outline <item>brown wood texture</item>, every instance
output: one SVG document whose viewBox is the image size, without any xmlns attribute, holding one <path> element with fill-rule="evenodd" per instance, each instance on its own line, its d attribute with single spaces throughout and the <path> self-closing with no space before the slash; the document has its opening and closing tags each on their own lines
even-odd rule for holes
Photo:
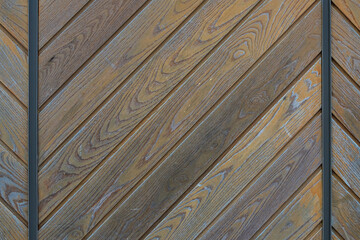
<svg viewBox="0 0 360 240">
<path fill-rule="evenodd" d="M 28 45 L 28 0 L 0 0 L 0 25 L 6 29 L 22 46 L 23 48 L 27 49 Z"/>
<path fill-rule="evenodd" d="M 332 103 L 333 111 L 333 200 L 332 204 L 333 214 L 333 226 L 336 232 L 341 239 L 359 239 L 360 213 L 360 141 L 360 67 L 360 30 L 359 26 L 360 20 L 360 1 L 356 0 L 334 0 L 332 11 L 332 47 L 333 63 L 332 67 L 333 89 Z"/>
<path fill-rule="evenodd" d="M 67 24 L 69 23 L 74 16 L 76 14 L 80 11 L 85 4 L 94 0 L 60 0 L 62 1 L 56 0 L 39 0 L 39 48 L 42 49 L 47 42 L 56 34 Z"/>
<path fill-rule="evenodd" d="M 214 32 L 216 38 L 212 41 L 204 42 L 204 46 L 198 46 L 198 49 L 207 48 L 205 53 L 194 54 L 194 58 L 188 58 L 190 61 L 183 61 L 179 62 L 179 71 L 174 72 L 171 80 L 167 83 L 168 87 L 163 87 L 156 91 L 151 92 L 149 96 L 150 100 L 145 102 L 132 110 L 133 106 L 134 97 L 141 99 L 144 91 L 146 92 L 146 88 L 154 84 L 158 81 L 165 81 L 169 74 L 159 74 L 159 80 L 146 78 L 154 71 L 159 71 L 150 64 L 144 71 L 150 72 L 143 75 L 143 80 L 140 79 L 131 81 L 126 88 L 115 95 L 107 105 L 90 120 L 70 142 L 63 147 L 40 171 L 40 180 L 43 184 L 47 195 L 43 197 L 40 191 L 40 199 L 46 204 L 43 208 L 49 211 L 49 205 L 61 201 L 65 194 L 66 195 L 112 151 L 126 136 L 156 105 L 177 82 L 186 74 L 185 70 L 190 71 L 192 66 L 195 66 L 200 57 L 210 51 L 209 44 L 215 45 L 214 42 L 219 41 L 221 36 L 225 35 L 235 23 L 231 21 L 229 25 L 223 24 L 227 31 Z M 78 175 L 72 175 L 62 177 L 55 182 L 50 180 L 59 175 L 59 166 L 64 170 L 71 168 L 75 164 L 82 168 Z M 195 29 L 192 27 L 197 25 L 197 20 L 193 24 L 189 24 L 189 29 L 194 29 L 194 37 L 199 37 L 198 34 L 202 33 L 203 25 Z M 231 9 L 234 3 L 240 2 L 235 0 L 232 4 L 225 2 L 223 8 L 218 8 L 222 5 L 217 5 L 217 10 Z M 197 18 L 206 15 L 206 8 L 193 17 Z M 173 50 L 166 47 L 169 57 L 173 57 Z M 171 110 L 162 110 L 161 117 L 166 116 Z M 213 8 L 214 4 L 218 1 L 211 1 L 208 6 Z M 79 150 L 84 148 L 86 146 L 84 154 L 79 155 Z M 183 31 L 181 34 L 190 36 L 188 31 Z M 125 118 L 118 122 L 118 116 L 125 116 Z M 104 127 L 113 129 L 112 130 L 103 132 Z M 153 124 L 148 124 L 146 129 L 153 128 Z M 217 11 L 212 14 L 217 14 L 221 16 L 222 11 Z M 87 146 L 93 145 L 95 143 L 93 149 L 89 149 Z M 58 188 L 53 188 L 53 184 L 57 184 Z M 69 155 L 72 163 L 68 164 Z M 156 62 L 163 61 L 157 57 Z M 85 159 L 86 165 L 81 164 Z M 159 54 L 160 58 L 166 54 Z M 239 14 L 235 11 L 234 17 Z M 237 20 L 243 16 L 241 13 Z M 192 42 L 197 43 L 197 38 Z M 174 38 L 175 41 L 182 38 Z M 188 44 L 185 40 L 182 44 Z M 58 190 L 60 186 L 65 188 Z M 246 12 L 248 8 L 244 6 Z M 150 137 L 147 133 L 146 137 Z"/>
<path fill-rule="evenodd" d="M 225 206 L 230 201 L 244 189 L 248 184 L 272 159 L 286 144 L 297 131 L 319 110 L 320 92 L 320 78 L 318 74 L 320 69 L 320 64 L 318 63 L 315 69 L 311 68 L 301 81 L 288 91 L 277 104 L 270 109 L 267 113 L 224 157 L 198 185 L 192 190 L 147 238 L 150 239 L 157 237 L 168 239 L 177 238 L 192 239 L 206 227 L 205 223 L 210 223 Z M 288 112 L 294 102 L 295 98 L 300 102 L 306 99 L 301 107 L 304 111 L 296 111 Z M 241 239 L 250 238 L 253 233 L 246 232 L 245 225 L 242 229 L 238 227 L 231 228 L 245 232 L 242 236 L 236 236 Z M 264 196 L 270 197 L 267 190 L 264 190 L 270 186 L 255 186 L 252 191 L 259 191 L 258 194 L 263 189 Z M 295 168 L 301 172 L 305 169 L 311 169 L 308 164 L 304 163 L 301 167 Z M 255 193 L 248 193 L 242 196 L 242 202 L 247 198 L 253 198 Z M 262 225 L 260 221 L 255 221 L 249 220 L 248 223 L 251 227 L 255 224 Z M 223 236 L 207 236 L 203 239 L 210 238 L 220 238 Z M 295 190 L 295 186 L 292 188 L 290 183 L 284 180 L 290 189 Z M 219 223 L 222 229 L 230 223 Z M 313 85 L 308 89 L 307 80 L 311 81 Z M 314 162 L 314 168 L 308 172 L 314 171 L 319 162 Z M 267 182 L 270 178 L 265 176 L 260 178 Z M 268 201 L 276 205 L 276 199 Z M 301 184 L 301 180 L 298 179 L 294 184 Z M 263 156 L 261 161 L 257 161 L 258 156 Z M 229 216 L 225 218 L 229 221 L 234 218 Z M 286 191 L 283 185 L 279 191 Z M 237 209 L 245 204 L 243 203 L 234 208 Z M 278 164 L 274 164 L 277 171 L 279 170 Z M 294 153 L 289 147 L 289 151 L 292 155 Z M 259 212 L 265 214 L 259 207 Z M 317 154 L 311 154 L 314 158 Z M 284 158 L 289 157 L 283 154 Z M 282 165 L 287 165 L 285 161 Z M 258 185 L 265 184 L 259 182 Z M 231 209 L 230 213 L 235 213 Z M 228 234 L 223 234 L 230 238 Z M 251 215 L 248 211 L 246 214 Z M 103 234 L 108 231 L 104 230 Z"/>
<path fill-rule="evenodd" d="M 26 54 L 17 44 L 13 42 L 11 38 L 0 28 L 0 81 L 7 88 L 26 106 L 28 101 L 28 79 L 27 58 Z"/>
<path fill-rule="evenodd" d="M 27 228 L 19 219 L 15 217 L 13 213 L 0 201 L 0 239 L 9 240 L 24 240 L 28 239 L 27 234 Z"/>
<path fill-rule="evenodd" d="M 27 8 L 28 2 L 25 0 L 0 0 L 0 239 L 6 240 L 11 239 L 18 240 L 27 239 L 28 199 L 27 158 L 27 114 L 28 80 L 27 46 L 28 36 L 28 15 Z"/>
<path fill-rule="evenodd" d="M 78 68 L 108 40 L 146 0 L 95 0 L 68 26 L 41 53 L 39 57 L 39 104 L 42 105 Z M 195 0 L 191 1 L 187 1 L 177 8 L 171 9 L 173 1 L 165 1 L 163 4 L 157 3 L 157 7 L 147 19 L 147 23 L 157 22 L 154 13 L 164 17 L 164 26 L 147 26 L 153 36 L 161 36 L 174 26 L 171 23 L 175 24 L 194 8 L 200 0 Z M 110 69 L 116 65 L 115 60 L 105 58 L 111 56 L 108 50 L 103 60 L 108 65 Z M 116 52 L 112 52 L 116 57 L 119 62 L 119 56 Z M 146 27 L 145 23 L 137 26 Z M 139 41 L 143 37 L 147 36 L 138 36 Z M 171 22 L 166 22 L 168 17 Z M 131 55 L 123 58 L 131 58 Z M 87 81 L 89 81 L 89 76 L 87 76 Z M 95 78 L 92 75 L 90 79 Z M 88 88 L 88 92 L 92 93 Z M 82 98 L 87 98 L 83 95 Z M 176 16 L 171 17 L 172 14 Z"/>
<path fill-rule="evenodd" d="M 272 236 L 288 236 L 300 239 L 308 237 L 321 222 L 321 183 L 308 185 L 320 177 L 321 37 L 321 6 L 318 0 L 269 0 L 111 0 L 67 1 L 42 0 L 40 7 L 41 36 L 40 45 L 44 46 L 40 53 L 40 153 L 39 191 L 40 205 L 40 239 L 145 239 L 162 232 L 161 238 L 182 239 L 206 238 L 206 234 L 216 227 L 225 228 L 235 217 L 228 216 L 230 210 L 239 204 L 249 204 L 245 211 L 249 216 L 233 237 L 247 234 L 246 238 Z M 305 204 L 307 208 L 297 219 L 296 214 Z M 280 228 L 294 222 L 284 233 Z M 192 212 L 193 204 L 198 205 Z"/>
</svg>

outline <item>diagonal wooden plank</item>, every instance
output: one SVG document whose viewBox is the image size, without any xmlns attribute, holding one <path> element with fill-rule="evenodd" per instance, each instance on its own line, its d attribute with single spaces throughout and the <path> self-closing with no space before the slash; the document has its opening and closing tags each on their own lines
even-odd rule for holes
<svg viewBox="0 0 360 240">
<path fill-rule="evenodd" d="M 63 31 L 41 53 L 39 57 L 39 104 L 40 106 L 70 77 L 117 31 L 146 0 L 95 0 Z M 155 0 L 156 8 L 153 12 L 146 14 L 148 24 L 136 26 L 148 27 L 149 34 L 154 38 L 160 38 L 170 32 L 175 26 L 180 21 L 196 7 L 202 0 L 194 0 L 183 2 L 171 0 L 159 2 Z M 105 62 L 110 69 L 118 64 L 119 60 L 136 57 L 131 55 L 131 49 L 126 49 L 128 54 L 120 58 L 115 48 L 105 53 Z M 151 47 L 151 38 L 147 39 L 148 35 L 136 36 L 148 45 L 143 48 Z M 127 47 L 123 42 L 117 42 L 116 48 Z M 134 35 L 127 36 L 127 41 L 134 41 Z M 136 54 L 143 55 L 147 54 L 140 51 Z M 92 71 L 99 71 L 99 65 Z M 160 21 L 160 26 L 158 17 L 164 17 Z M 92 97 L 97 95 L 93 93 Z M 100 58 L 104 59 L 104 55 Z M 85 81 L 89 81 L 88 77 Z M 145 41 L 148 40 L 150 44 Z"/>
<path fill-rule="evenodd" d="M 220 105 L 216 106 L 214 112 L 203 118 L 201 122 L 192 128 L 193 132 L 185 135 L 179 135 L 189 120 L 203 110 L 203 97 L 199 98 L 194 94 L 203 93 L 202 89 L 195 88 L 189 93 L 188 88 L 180 89 L 178 93 L 185 98 L 171 103 L 170 108 L 158 110 L 166 114 L 167 119 L 156 119 L 148 126 L 157 126 L 157 129 L 145 128 L 139 134 L 146 137 L 140 140 L 145 142 L 145 151 L 135 154 L 134 146 L 120 148 L 114 159 L 124 159 L 128 162 L 135 158 L 134 162 L 129 166 L 121 167 L 122 174 L 113 184 L 128 184 L 128 179 L 134 178 L 134 174 L 143 174 L 138 166 L 146 161 L 161 159 L 177 139 L 183 137 L 186 141 L 178 144 L 174 152 L 169 152 L 158 168 L 149 174 L 147 178 L 124 202 L 120 202 L 108 219 L 102 224 L 95 236 L 101 232 L 105 233 L 107 228 L 101 228 L 109 224 L 109 229 L 114 229 L 113 233 L 121 233 L 123 237 L 135 238 L 142 235 L 148 227 L 156 221 L 174 202 L 217 158 L 259 115 L 286 86 L 311 60 L 301 54 L 305 52 L 309 53 L 308 49 L 304 51 L 305 46 L 317 52 L 318 39 L 315 33 L 319 30 L 316 24 L 316 9 L 311 16 L 312 28 L 303 20 L 304 33 L 298 29 L 293 29 L 294 35 L 290 34 L 269 56 L 236 86 Z M 218 89 L 218 87 L 205 86 L 212 83 L 203 78 L 195 78 L 206 82 L 201 84 L 209 91 L 207 96 L 214 96 L 212 89 Z M 108 190 L 102 194 L 104 201 L 114 201 Z M 181 122 L 183 126 L 174 131 L 175 124 Z M 302 37 L 295 34 L 296 30 L 303 33 Z M 268 63 L 275 63 L 279 58 L 284 60 L 278 61 L 276 66 Z M 135 146 L 139 146 L 139 141 L 135 141 Z M 100 173 L 94 180 L 104 175 Z M 306 39 L 310 35 L 313 40 Z M 283 52 L 285 46 L 290 47 Z M 193 104 L 189 109 L 189 101 Z M 233 79 L 236 76 L 225 78 Z M 239 69 L 234 67 L 235 72 Z M 188 130 L 189 126 L 183 130 Z"/>
<path fill-rule="evenodd" d="M 25 53 L 11 40 L 0 28 L 0 81 L 25 105 L 27 105 L 28 87 L 28 70 L 27 57 Z"/>
<path fill-rule="evenodd" d="M 360 180 L 358 176 L 360 175 L 360 146 L 342 129 L 336 121 L 333 121 L 333 169 L 348 186 L 360 197 Z"/>
<path fill-rule="evenodd" d="M 26 163 L 27 159 L 27 113 L 8 92 L 0 86 L 0 113 L 0 139 L 17 155 Z"/>
<path fill-rule="evenodd" d="M 10 206 L 20 215 L 25 219 L 27 219 L 28 208 L 27 179 L 27 168 L 22 164 L 5 148 L 0 144 L 0 195 L 3 200 Z"/>
<path fill-rule="evenodd" d="M 356 30 L 342 17 L 338 10 L 333 7 L 332 10 L 332 56 L 336 61 L 351 77 L 360 87 L 360 36 Z"/>
<path fill-rule="evenodd" d="M 101 66 L 105 65 L 99 74 L 99 61 L 95 60 L 56 97 L 40 114 L 40 134 L 44 140 L 44 144 L 40 143 L 41 159 L 45 158 L 50 153 L 88 116 L 93 112 L 113 89 L 126 79 L 129 75 L 154 48 L 158 46 L 183 19 L 177 16 L 193 9 L 188 7 L 176 15 L 171 9 L 179 7 L 177 1 L 161 1 L 153 2 L 119 35 L 101 56 Z M 241 0 L 222 1 L 211 0 L 197 13 L 191 19 L 178 33 L 174 35 L 168 43 L 143 67 L 139 73 L 132 77 L 117 95 L 108 108 L 113 108 L 114 114 L 118 114 L 122 120 L 113 127 L 117 134 L 120 128 L 127 130 L 133 127 L 184 77 L 242 18 L 258 0 L 245 1 Z M 159 23 L 169 26 L 159 33 L 156 29 Z M 153 16 L 154 12 L 158 12 L 160 2 L 167 11 L 159 12 L 158 16 Z M 121 113 L 114 113 L 120 111 L 119 102 L 123 103 Z M 57 125 L 56 129 L 48 130 Z M 173 4 L 170 9 L 169 3 Z M 142 29 L 137 26 L 144 26 Z M 113 53 L 114 48 L 118 49 Z M 149 22 L 149 18 L 154 20 Z M 46 140 L 51 141 L 51 145 Z M 158 33 L 154 35 L 154 31 Z"/>
<path fill-rule="evenodd" d="M 5 27 L 5 29 L 11 33 L 11 35 L 15 37 L 26 50 L 28 46 L 27 40 L 28 41 L 28 0 L 0 0 L 0 24 Z"/>
<path fill-rule="evenodd" d="M 105 107 L 92 118 L 90 122 L 86 125 L 40 170 L 40 184 L 44 186 L 40 193 L 40 214 L 44 208 L 49 212 L 60 201 L 100 162 L 123 140 L 126 136 L 161 100 L 208 52 L 235 26 L 257 1 L 248 1 L 244 5 L 244 0 L 228 1 L 211 0 L 194 16 L 192 21 L 185 25 L 183 29 L 177 34 L 172 39 L 155 57 L 151 64 L 147 64 L 121 91 L 117 93 Z M 62 175 L 60 179 L 53 181 L 54 177 L 59 175 L 59 168 L 71 170 L 75 164 L 82 169 L 75 175 Z M 177 68 L 171 73 L 159 68 L 153 66 L 163 64 L 165 58 L 169 59 L 164 68 Z M 204 30 L 221 23 L 210 35 L 204 34 Z M 163 82 L 159 89 L 154 88 L 159 82 Z M 183 52 L 186 56 L 179 57 L 179 51 Z M 86 166 L 81 164 L 86 158 Z M 175 67 L 174 64 L 176 58 L 179 58 Z M 176 52 L 172 46 L 176 46 Z M 159 76 L 153 78 L 148 76 Z M 70 158 L 72 163 L 68 164 Z M 203 21 L 205 17 L 208 21 Z M 191 51 L 196 48 L 196 52 Z M 150 93 L 149 88 L 153 89 Z"/>
<path fill-rule="evenodd" d="M 20 220 L 16 218 L 14 214 L 6 208 L 7 207 L 0 202 L 0 239 L 13 240 L 26 240 L 27 238 L 27 228 Z"/>
<path fill-rule="evenodd" d="M 360 1 L 358 0 L 332 0 L 333 4 L 334 2 L 335 4 L 352 23 L 360 30 Z"/>
<path fill-rule="evenodd" d="M 194 239 L 245 187 L 271 160 L 320 108 L 320 78 L 319 71 L 322 67 L 318 61 L 301 79 L 296 85 L 289 89 L 286 93 L 252 128 L 197 185 L 146 238 L 151 239 L 158 237 L 162 239 Z M 257 182 L 253 190 L 264 189 L 264 200 L 269 186 L 258 188 L 264 184 L 268 184 L 269 172 L 257 178 L 260 179 L 266 178 L 266 182 Z M 300 168 L 307 171 L 307 168 L 316 169 L 321 160 L 314 161 L 317 150 L 312 155 L 314 165 L 304 162 Z M 295 191 L 294 184 L 301 184 L 301 180 L 294 182 L 287 182 L 290 191 Z M 279 160 L 283 166 L 287 165 L 286 160 L 288 154 L 284 154 Z M 221 239 L 221 237 L 208 235 L 204 239 Z M 230 226 L 230 221 L 218 226 L 225 230 L 226 226 Z M 253 234 L 247 233 L 237 239 L 245 239 Z M 319 127 L 319 117 L 316 124 L 312 126 L 311 131 L 314 131 L 314 126 Z M 314 145 L 318 147 L 318 142 L 310 138 Z M 273 168 L 279 169 L 280 165 L 276 164 Z M 256 221 L 249 225 L 261 224 Z M 294 162 L 297 155 L 292 155 Z M 109 229 L 104 225 L 104 232 Z M 280 201 L 273 201 L 274 205 Z M 297 144 L 305 140 L 301 139 Z M 241 231 L 238 225 L 237 230 Z M 250 211 L 246 214 L 251 215 Z"/>
<path fill-rule="evenodd" d="M 75 0 L 77 1 L 69 0 L 60 0 L 62 1 L 54 0 L 39 0 L 39 48 L 41 48 L 78 12 L 87 3 L 92 0 Z"/>
<path fill-rule="evenodd" d="M 345 126 L 356 138 L 360 142 L 360 88 L 351 82 L 347 78 L 334 64 L 332 67 L 332 79 L 333 90 L 332 103 L 333 113 Z"/>
<path fill-rule="evenodd" d="M 313 233 L 312 233 L 306 238 L 304 239 L 309 240 L 322 240 L 322 231 L 323 231 L 322 227 L 322 223 L 321 222 L 320 227 L 316 227 L 315 230 L 316 228 L 315 232 L 313 229 Z M 333 237 L 332 239 L 334 239 Z"/>
<path fill-rule="evenodd" d="M 339 180 L 338 177 L 333 177 L 332 184 L 332 217 L 333 227 L 346 239 L 357 239 L 360 234 L 360 227 L 359 229 L 360 221 L 360 206 L 359 199 L 356 199 L 348 190 Z"/>
<path fill-rule="evenodd" d="M 40 161 L 44 160 L 53 150 L 57 148 L 62 141 L 83 121 L 143 62 L 186 18 L 195 9 L 201 4 L 202 0 L 193 0 L 184 2 L 181 0 L 157 0 L 151 2 L 133 21 L 78 74 L 40 113 L 39 120 L 39 134 L 41 140 L 39 144 L 40 154 Z"/>
<path fill-rule="evenodd" d="M 40 231 L 41 236 L 47 238 L 53 233 L 64 236 L 74 231 L 83 235 L 83 229 L 90 228 L 108 212 L 119 199 L 152 167 L 182 135 L 168 136 L 172 131 L 181 130 L 183 135 L 196 121 L 186 126 L 188 129 L 178 128 L 171 128 L 174 116 L 169 118 L 157 115 L 143 132 L 139 133 L 139 139 L 135 135 L 127 142 L 136 141 L 129 144 L 126 149 L 119 149 L 112 158 L 99 168 L 94 176 L 88 179 L 86 186 L 78 190 L 74 196 L 67 200 L 64 206 L 42 227 L 46 230 Z M 227 89 L 231 84 L 227 88 L 213 87 L 216 83 L 223 84 L 225 79 L 235 80 L 245 71 L 243 66 L 250 66 L 249 60 L 261 55 L 260 48 L 264 52 L 277 38 L 273 38 L 271 42 L 254 41 L 255 45 L 251 45 L 251 50 L 246 57 L 235 59 L 231 57 L 228 61 L 218 67 L 226 71 L 215 71 L 219 75 L 214 75 L 214 81 L 210 81 L 198 74 L 207 74 L 207 67 L 194 73 L 188 85 L 177 91 L 176 98 L 168 105 L 168 109 L 156 111 L 169 116 L 169 108 L 174 109 L 174 103 L 179 104 L 175 108 L 184 113 L 183 117 L 188 119 L 184 123 L 192 118 L 188 118 L 188 114 L 193 116 L 196 111 L 199 119 Z M 284 63 L 287 67 L 281 69 L 280 73 L 265 74 L 265 79 L 271 78 L 271 82 L 275 81 L 276 88 L 268 92 L 270 99 L 275 98 L 286 85 L 279 76 L 287 76 L 289 82 L 304 67 L 308 64 L 310 60 L 303 62 L 298 59 L 306 52 L 305 59 L 316 56 L 319 51 L 319 34 L 320 29 L 318 23 L 319 7 L 307 14 L 306 19 L 312 19 L 307 21 L 302 21 L 302 28 L 296 29 L 291 32 L 304 30 L 305 34 L 297 35 L 291 35 L 283 45 L 287 47 L 289 42 L 295 42 L 297 47 L 291 46 L 286 54 L 289 64 Z M 255 28 L 263 16 L 260 11 L 256 13 L 249 25 L 239 29 L 229 40 L 224 43 L 223 49 L 219 49 L 212 59 L 207 61 L 208 63 L 217 62 L 228 55 L 223 52 L 228 52 L 231 56 L 241 47 L 244 40 L 249 41 L 246 33 L 251 30 L 250 36 L 252 36 L 252 30 L 255 22 Z M 285 21 L 289 27 L 306 9 L 301 5 L 297 8 L 274 1 L 269 1 L 262 10 L 267 12 L 277 6 L 279 15 L 271 15 L 270 22 L 285 14 L 291 16 L 291 20 Z M 184 106 L 188 106 L 188 99 L 182 91 L 199 94 L 206 99 L 195 101 L 202 107 L 195 110 L 190 108 L 186 113 Z M 245 122 L 253 120 L 260 113 L 269 102 L 258 101 L 259 112 L 249 111 L 248 115 L 241 120 Z M 85 213 L 85 209 L 74 208 L 71 202 L 84 202 L 88 202 L 87 213 L 80 217 L 76 210 Z M 156 141 L 163 138 L 158 136 L 159 132 L 166 135 L 166 141 L 161 140 L 162 146 L 156 146 L 155 150 L 152 146 L 140 146 L 147 143 Z M 283 24 L 272 29 L 263 29 L 272 36 L 280 28 L 283 33 L 286 29 Z M 169 131 L 159 127 L 153 126 L 161 126 L 170 127 Z M 296 52 L 295 56 L 289 53 L 292 49 Z M 214 64 L 211 64 L 213 71 L 217 70 Z M 204 95 L 204 90 L 212 92 Z M 292 62 L 300 63 L 294 67 Z M 57 225 L 58 229 L 50 229 Z M 245 128 L 241 123 L 238 127 Z M 251 78 L 246 81 L 254 82 Z M 253 102 L 259 98 L 252 98 Z M 142 149 L 141 152 L 133 148 Z M 268 40 L 265 35 L 259 34 Z M 121 164 L 117 159 L 122 159 Z M 175 111 L 175 117 L 179 116 Z M 282 51 L 278 49 L 279 55 Z M 310 4 L 302 2 L 300 4 Z M 264 21 L 269 21 L 266 17 Z M 255 90 L 257 86 L 252 86 Z M 133 154 L 141 153 L 137 156 Z M 108 172 L 103 175 L 103 171 Z M 124 173 L 119 175 L 119 171 Z M 95 181 L 95 185 L 90 182 Z M 54 220 L 58 223 L 53 224 Z M 158 121 L 167 121 L 162 123 Z M 148 152 L 154 150 L 154 153 Z M 92 205 L 90 201 L 97 206 Z M 277 36 L 281 35 L 280 31 Z M 86 188 L 91 185 L 90 189 Z"/>
<path fill-rule="evenodd" d="M 321 173 L 318 173 L 312 180 L 286 207 L 264 230 L 256 239 L 303 239 L 311 231 L 313 227 L 320 223 L 322 216 L 321 208 L 322 200 L 322 192 Z"/>
</svg>

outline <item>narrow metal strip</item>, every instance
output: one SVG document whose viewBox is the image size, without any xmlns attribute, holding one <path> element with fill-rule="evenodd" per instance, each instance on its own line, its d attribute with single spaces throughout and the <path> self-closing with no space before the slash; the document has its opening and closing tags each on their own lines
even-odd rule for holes
<svg viewBox="0 0 360 240">
<path fill-rule="evenodd" d="M 29 33 L 28 46 L 29 81 L 28 124 L 28 160 L 29 158 L 28 167 L 28 179 L 29 205 L 28 218 L 29 240 L 38 240 L 38 0 L 29 0 L 29 25 L 28 29 Z"/>
<path fill-rule="evenodd" d="M 323 240 L 331 240 L 331 177 L 332 173 L 331 162 L 331 91 L 331 0 L 322 0 L 322 125 L 323 167 Z"/>
</svg>

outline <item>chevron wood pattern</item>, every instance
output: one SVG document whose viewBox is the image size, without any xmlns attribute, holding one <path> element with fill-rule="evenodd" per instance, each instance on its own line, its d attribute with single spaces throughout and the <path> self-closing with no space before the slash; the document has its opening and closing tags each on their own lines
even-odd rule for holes
<svg viewBox="0 0 360 240">
<path fill-rule="evenodd" d="M 27 170 L 27 112 L 28 80 L 27 45 L 28 38 L 27 29 L 28 24 L 27 9 L 27 1 L 19 0 L 1 0 L 0 3 L 0 239 L 11 239 L 18 240 L 27 239 L 27 215 L 28 211 Z"/>
<path fill-rule="evenodd" d="M 360 1 L 356 0 L 333 0 L 332 15 L 332 46 L 333 64 L 332 68 L 333 80 L 333 182 L 333 201 L 332 205 L 333 211 L 333 223 L 334 231 L 343 239 L 359 239 L 360 213 L 360 123 L 360 24 Z"/>
</svg>

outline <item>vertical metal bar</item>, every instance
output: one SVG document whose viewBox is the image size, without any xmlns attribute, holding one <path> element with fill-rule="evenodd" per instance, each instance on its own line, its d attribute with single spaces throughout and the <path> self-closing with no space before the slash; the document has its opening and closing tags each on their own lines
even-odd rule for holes
<svg viewBox="0 0 360 240">
<path fill-rule="evenodd" d="M 28 124 L 28 156 L 29 160 L 28 165 L 28 176 L 29 208 L 28 217 L 29 239 L 34 240 L 38 239 L 38 0 L 29 0 L 28 14 L 29 18 L 28 36 L 29 36 L 28 54 L 29 72 L 29 91 Z"/>
<path fill-rule="evenodd" d="M 323 240 L 331 240 L 331 177 L 332 173 L 331 162 L 331 91 L 331 8 L 331 0 L 322 0 L 322 129 L 323 161 Z"/>
</svg>

